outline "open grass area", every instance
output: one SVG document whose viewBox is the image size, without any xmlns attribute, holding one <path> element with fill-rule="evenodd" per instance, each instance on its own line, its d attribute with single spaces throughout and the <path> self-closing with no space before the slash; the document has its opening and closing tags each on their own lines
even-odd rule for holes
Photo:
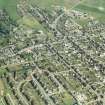
<svg viewBox="0 0 105 105">
<path fill-rule="evenodd" d="M 21 19 L 19 19 L 18 23 L 21 24 L 22 24 L 28 27 L 33 28 L 37 30 L 44 30 L 43 26 L 34 18 L 29 16 L 25 16 Z"/>
<path fill-rule="evenodd" d="M 4 85 L 1 79 L 0 80 L 0 96 L 4 95 L 3 94 L 4 89 Z M 0 105 L 1 105 L 1 104 L 0 103 Z"/>
<path fill-rule="evenodd" d="M 85 4 L 96 7 L 104 7 L 105 9 L 105 0 L 84 0 L 86 1 L 82 3 Z"/>
<path fill-rule="evenodd" d="M 51 10 L 53 6 L 60 6 L 68 8 L 71 8 L 81 0 L 29 0 L 29 3 L 36 4 L 38 6 L 43 7 L 41 8 L 46 8 L 50 10 Z"/>
<path fill-rule="evenodd" d="M 19 17 L 17 13 L 17 6 L 18 0 L 0 0 L 0 9 L 6 9 L 10 16 L 14 19 L 18 19 Z"/>
<path fill-rule="evenodd" d="M 77 10 L 82 11 L 88 13 L 93 16 L 97 19 L 101 21 L 101 22 L 105 21 L 105 0 L 83 0 L 85 1 L 81 3 L 74 8 Z"/>
<path fill-rule="evenodd" d="M 0 70 L 0 76 L 7 72 L 5 68 L 1 67 Z"/>
<path fill-rule="evenodd" d="M 63 100 L 65 104 L 66 105 L 72 105 L 73 104 L 73 100 L 72 95 L 70 98 L 70 95 L 66 93 L 63 94 L 65 98 Z"/>
</svg>

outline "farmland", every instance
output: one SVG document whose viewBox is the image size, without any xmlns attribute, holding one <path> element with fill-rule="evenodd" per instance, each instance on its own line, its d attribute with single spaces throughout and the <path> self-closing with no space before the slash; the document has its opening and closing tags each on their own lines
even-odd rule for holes
<svg viewBox="0 0 105 105">
<path fill-rule="evenodd" d="M 85 0 L 74 8 L 77 10 L 82 11 L 88 13 L 93 16 L 97 19 L 101 21 L 102 22 L 104 22 L 105 20 L 105 0 Z"/>
</svg>

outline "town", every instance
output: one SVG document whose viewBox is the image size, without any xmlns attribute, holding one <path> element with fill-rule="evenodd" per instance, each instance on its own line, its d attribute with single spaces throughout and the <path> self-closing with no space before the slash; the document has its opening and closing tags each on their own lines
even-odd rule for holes
<svg viewBox="0 0 105 105">
<path fill-rule="evenodd" d="M 16 22 L 12 20 L 6 11 L 1 9 L 0 12 L 0 23 L 3 22 L 3 23 L 0 27 L 0 32 L 2 39 L 0 42 L 0 101 L 1 105 L 105 105 L 105 35 L 104 37 L 105 29 L 105 24 L 100 22 L 92 17 L 87 13 L 74 10 L 67 9 L 63 7 L 59 6 L 55 6 L 53 11 L 50 12 L 46 9 L 41 8 L 36 5 L 18 4 L 17 7 L 18 13 L 24 21 L 26 17 L 33 20 L 33 22 L 36 21 L 40 29 L 36 29 L 28 26 L 20 21 Z M 88 20 L 86 25 L 79 24 L 79 20 L 84 20 L 84 19 Z"/>
</svg>

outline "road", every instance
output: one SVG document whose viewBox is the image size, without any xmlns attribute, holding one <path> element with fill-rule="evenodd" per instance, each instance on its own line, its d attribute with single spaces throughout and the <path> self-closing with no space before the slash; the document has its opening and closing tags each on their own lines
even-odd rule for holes
<svg viewBox="0 0 105 105">
<path fill-rule="evenodd" d="M 49 104 L 50 102 L 50 105 L 55 105 L 53 101 L 52 101 L 48 95 L 49 94 L 46 94 L 45 90 L 43 88 L 40 84 L 33 76 L 34 75 L 30 75 L 32 76 L 33 83 L 38 86 L 38 87 L 41 92 L 43 96 L 44 94 L 44 98 L 48 101 Z"/>
</svg>

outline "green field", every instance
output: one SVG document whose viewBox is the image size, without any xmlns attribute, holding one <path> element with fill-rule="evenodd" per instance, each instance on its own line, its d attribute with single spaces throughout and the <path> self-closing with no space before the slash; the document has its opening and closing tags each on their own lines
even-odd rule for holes
<svg viewBox="0 0 105 105">
<path fill-rule="evenodd" d="M 50 9 L 48 10 L 52 9 L 53 6 L 58 6 L 65 7 L 69 9 L 71 8 L 81 0 L 29 0 L 29 3 L 35 4 L 40 7 Z"/>
<path fill-rule="evenodd" d="M 94 16 L 97 20 L 98 18 L 101 22 L 105 21 L 105 0 L 83 0 L 85 1 L 81 3 L 74 8 L 77 10 L 82 11 L 88 13 L 92 16 Z"/>
<path fill-rule="evenodd" d="M 6 9 L 10 16 L 14 19 L 20 18 L 19 17 L 17 13 L 16 7 L 18 0 L 0 0 L 0 9 Z"/>
<path fill-rule="evenodd" d="M 17 23 L 22 24 L 30 28 L 33 28 L 37 30 L 43 30 L 44 32 L 44 28 L 42 26 L 35 18 L 27 16 L 25 16 L 17 21 L 19 22 Z"/>
</svg>

